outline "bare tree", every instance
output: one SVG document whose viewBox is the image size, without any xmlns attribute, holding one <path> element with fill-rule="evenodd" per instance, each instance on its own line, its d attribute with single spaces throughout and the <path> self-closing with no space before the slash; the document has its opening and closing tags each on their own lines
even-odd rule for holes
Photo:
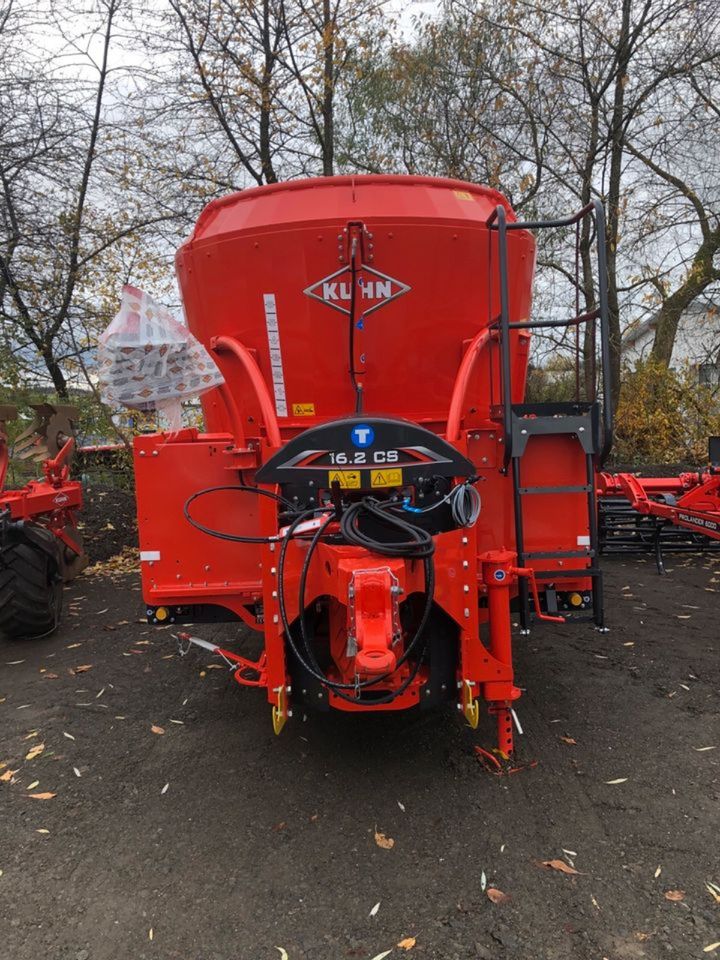
<svg viewBox="0 0 720 960">
<path fill-rule="evenodd" d="M 4 20 L 4 28 L 14 34 L 3 36 L 4 80 L 0 88 L 0 175 L 2 236 L 0 240 L 0 332 L 5 348 L 28 380 L 40 382 L 46 377 L 60 398 L 68 394 L 68 372 L 79 352 L 89 349 L 89 338 L 78 333 L 97 312 L 101 289 L 97 285 L 98 269 L 108 269 L 119 248 L 147 228 L 155 228 L 169 216 L 132 195 L 138 181 L 126 171 L 137 168 L 142 150 L 137 149 L 137 131 L 129 136 L 119 121 L 119 104 L 128 91 L 119 86 L 111 56 L 114 40 L 121 32 L 122 0 L 98 0 L 88 27 L 78 30 L 69 9 L 17 4 Z M 41 44 L 52 31 L 52 44 L 43 51 Z"/>
</svg>

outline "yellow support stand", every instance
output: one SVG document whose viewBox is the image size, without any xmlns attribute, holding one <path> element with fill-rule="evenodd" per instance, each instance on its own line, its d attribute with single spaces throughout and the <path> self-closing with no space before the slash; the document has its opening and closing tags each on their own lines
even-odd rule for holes
<svg viewBox="0 0 720 960">
<path fill-rule="evenodd" d="M 275 736 L 280 734 L 287 720 L 287 715 L 285 688 L 286 687 L 282 686 L 277 689 L 278 697 L 277 706 L 272 706 L 272 723 Z"/>
<path fill-rule="evenodd" d="M 468 724 L 472 729 L 478 729 L 480 718 L 480 708 L 478 700 L 472 696 L 472 685 L 469 681 L 465 680 L 462 687 L 462 710 Z"/>
</svg>

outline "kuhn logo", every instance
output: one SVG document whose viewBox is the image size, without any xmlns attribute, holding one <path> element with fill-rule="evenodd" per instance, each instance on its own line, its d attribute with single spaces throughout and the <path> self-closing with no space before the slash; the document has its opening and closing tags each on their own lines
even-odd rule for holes
<svg viewBox="0 0 720 960">
<path fill-rule="evenodd" d="M 65 494 L 57 494 L 53 499 L 53 503 L 58 506 L 62 506 L 68 503 L 70 498 Z"/>
<path fill-rule="evenodd" d="M 391 302 L 410 290 L 410 286 L 363 264 L 356 270 L 355 311 L 358 317 L 367 316 L 384 305 Z M 351 269 L 347 266 L 305 288 L 304 293 L 311 298 L 319 301 L 346 315 L 350 315 L 351 311 L 353 279 Z"/>
</svg>

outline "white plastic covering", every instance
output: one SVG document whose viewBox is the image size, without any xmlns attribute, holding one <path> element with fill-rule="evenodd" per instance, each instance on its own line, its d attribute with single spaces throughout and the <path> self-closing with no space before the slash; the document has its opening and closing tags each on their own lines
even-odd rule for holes
<svg viewBox="0 0 720 960">
<path fill-rule="evenodd" d="M 100 337 L 98 352 L 100 389 L 103 399 L 112 406 L 123 406 L 145 411 L 158 410 L 166 415 L 172 429 L 179 429 L 181 422 L 180 400 L 197 396 L 223 383 L 223 377 L 205 348 L 182 323 L 178 322 L 167 309 L 141 290 L 131 286 L 123 286 L 120 311 Z"/>
</svg>

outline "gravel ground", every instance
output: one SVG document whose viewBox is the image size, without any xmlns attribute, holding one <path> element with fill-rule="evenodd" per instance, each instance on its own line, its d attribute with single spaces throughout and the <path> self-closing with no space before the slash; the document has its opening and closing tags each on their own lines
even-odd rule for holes
<svg viewBox="0 0 720 960">
<path fill-rule="evenodd" d="M 619 960 L 720 957 L 703 950 L 720 939 L 720 909 L 705 884 L 720 881 L 718 850 L 720 755 L 718 631 L 720 558 L 669 558 L 670 575 L 660 579 L 651 561 L 605 562 L 610 633 L 601 636 L 588 627 L 542 626 L 516 644 L 518 682 L 528 690 L 519 703 L 521 756 L 538 764 L 506 779 L 490 776 L 475 758 L 472 744 L 492 742 L 490 718 L 473 734 L 450 711 L 414 716 L 292 718 L 279 739 L 272 735 L 269 707 L 260 691 L 240 689 L 202 654 L 179 658 L 169 632 L 141 624 L 142 604 L 136 575 L 118 572 L 83 576 L 67 589 L 65 623 L 53 637 L 25 644 L 0 643 L 0 958 L 23 960 L 279 960 L 335 960 L 384 956 L 447 960 Z M 255 642 L 236 628 L 212 626 L 197 631 L 208 638 L 232 637 L 246 650 Z M 546 859 L 575 865 L 576 875 L 541 865 Z M 377 846 L 375 831 L 395 840 L 390 850 Z M 502 903 L 490 902 L 487 887 L 508 895 Z"/>
</svg>

